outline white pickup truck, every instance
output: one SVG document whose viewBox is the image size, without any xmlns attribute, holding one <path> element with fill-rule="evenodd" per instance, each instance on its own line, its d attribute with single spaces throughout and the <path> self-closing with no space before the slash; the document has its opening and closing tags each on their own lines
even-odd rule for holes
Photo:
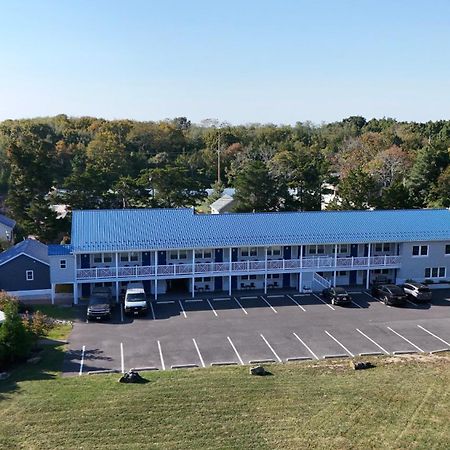
<svg viewBox="0 0 450 450">
<path fill-rule="evenodd" d="M 125 314 L 131 314 L 136 315 L 143 314 L 147 314 L 148 308 L 148 303 L 144 287 L 142 283 L 136 282 L 138 283 L 129 283 L 126 291 L 124 303 L 124 310 Z"/>
</svg>

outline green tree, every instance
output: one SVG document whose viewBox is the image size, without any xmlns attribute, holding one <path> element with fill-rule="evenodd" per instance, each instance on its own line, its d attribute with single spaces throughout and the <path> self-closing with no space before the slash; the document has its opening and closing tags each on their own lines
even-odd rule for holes
<svg viewBox="0 0 450 450">
<path fill-rule="evenodd" d="M 249 160 L 241 169 L 237 174 L 234 185 L 236 189 L 235 198 L 237 202 L 235 210 L 239 212 L 256 212 L 275 211 L 285 209 L 285 205 L 289 198 L 287 187 L 285 184 L 279 182 L 270 172 L 265 164 L 261 161 Z"/>
<path fill-rule="evenodd" d="M 371 176 L 361 169 L 355 169 L 350 171 L 348 175 L 339 183 L 338 190 L 339 203 L 331 206 L 334 207 L 345 210 L 361 210 L 368 209 L 376 203 L 376 194 L 377 188 L 375 182 Z"/>
</svg>

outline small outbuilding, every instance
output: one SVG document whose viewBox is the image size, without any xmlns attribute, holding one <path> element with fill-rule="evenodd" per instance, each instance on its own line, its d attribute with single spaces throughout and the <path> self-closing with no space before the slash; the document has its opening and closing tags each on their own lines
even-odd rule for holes
<svg viewBox="0 0 450 450">
<path fill-rule="evenodd" d="M 22 299 L 31 297 L 38 298 L 49 298 L 51 291 L 50 286 L 50 269 L 48 253 L 48 246 L 34 239 L 27 239 L 17 244 L 0 254 L 0 289 L 18 297 Z"/>
</svg>

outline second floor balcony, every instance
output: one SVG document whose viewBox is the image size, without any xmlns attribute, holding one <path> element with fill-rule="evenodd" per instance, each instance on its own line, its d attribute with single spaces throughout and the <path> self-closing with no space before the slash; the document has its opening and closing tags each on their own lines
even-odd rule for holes
<svg viewBox="0 0 450 450">
<path fill-rule="evenodd" d="M 159 279 L 182 278 L 198 276 L 236 276 L 249 274 L 282 273 L 345 270 L 362 270 L 384 268 L 399 268 L 401 263 L 401 256 L 387 256 L 359 257 L 349 257 L 337 258 L 333 256 L 313 257 L 307 257 L 300 259 L 292 259 L 221 262 L 196 263 L 143 266 L 138 265 L 132 266 L 104 267 L 77 269 L 76 277 L 78 281 L 122 279 Z"/>
</svg>

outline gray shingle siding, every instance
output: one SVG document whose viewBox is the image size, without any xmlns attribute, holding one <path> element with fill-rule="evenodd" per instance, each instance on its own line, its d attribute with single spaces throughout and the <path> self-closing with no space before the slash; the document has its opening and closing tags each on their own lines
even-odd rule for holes
<svg viewBox="0 0 450 450">
<path fill-rule="evenodd" d="M 49 266 L 26 255 L 21 255 L 0 266 L 0 290 L 13 291 L 38 290 L 50 288 L 50 273 Z M 27 281 L 26 276 L 26 270 L 33 270 L 33 281 Z"/>
</svg>

